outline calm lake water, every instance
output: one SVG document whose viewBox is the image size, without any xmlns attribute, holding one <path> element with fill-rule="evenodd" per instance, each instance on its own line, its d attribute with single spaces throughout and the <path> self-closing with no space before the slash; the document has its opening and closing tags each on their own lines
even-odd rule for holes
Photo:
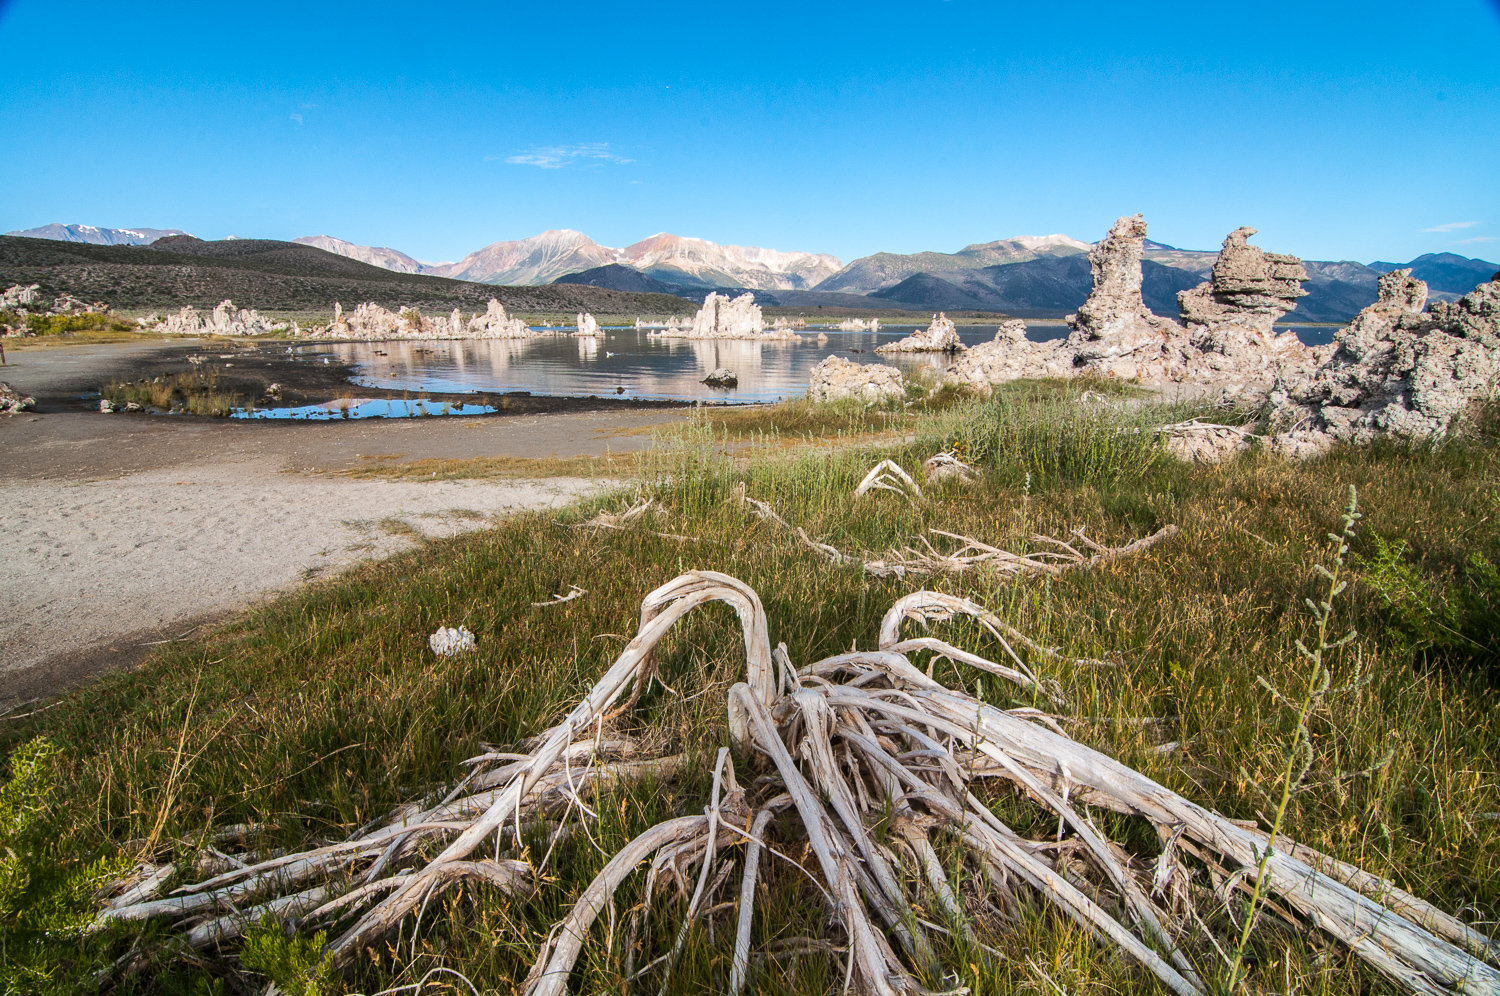
<svg viewBox="0 0 1500 996">
<path fill-rule="evenodd" d="M 356 384 L 380 389 L 454 394 L 524 392 L 556 396 L 608 396 L 681 401 L 770 402 L 803 396 L 813 367 L 832 353 L 860 363 L 891 363 L 914 375 L 923 367 L 940 367 L 951 360 L 935 354 L 876 355 L 873 348 L 909 335 L 917 326 L 888 326 L 877 333 L 828 331 L 829 343 L 818 345 L 816 329 L 799 342 L 679 339 L 654 337 L 634 328 L 606 329 L 605 339 L 552 336 L 521 340 L 408 341 L 308 344 L 297 348 L 306 359 L 331 356 L 354 366 Z M 959 326 L 960 340 L 971 346 L 993 339 L 997 326 Z M 737 388 L 713 388 L 700 381 L 718 367 L 726 367 L 738 376 Z M 1039 341 L 1066 336 L 1067 328 L 1059 324 L 1032 324 L 1027 337 Z M 1331 329 L 1298 330 L 1304 341 L 1331 336 Z M 370 410 L 357 416 L 402 414 Z"/>
</svg>

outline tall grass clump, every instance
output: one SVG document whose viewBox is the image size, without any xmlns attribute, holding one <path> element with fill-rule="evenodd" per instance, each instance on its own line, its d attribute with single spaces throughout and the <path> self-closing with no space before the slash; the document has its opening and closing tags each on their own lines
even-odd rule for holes
<svg viewBox="0 0 1500 996">
<path fill-rule="evenodd" d="M 1145 477 L 1165 458 L 1157 428 L 1209 412 L 1221 417 L 1223 413 L 1206 405 L 1168 404 L 1133 397 L 1128 386 L 1106 381 L 1073 383 L 1020 381 L 998 387 L 990 397 L 961 403 L 934 418 L 922 438 L 930 448 L 947 450 L 971 465 L 993 468 L 1005 484 L 1041 487 L 1088 484 L 1107 486 Z"/>
<path fill-rule="evenodd" d="M 127 382 L 117 381 L 106 384 L 100 394 L 117 406 L 134 403 L 148 409 L 224 417 L 229 415 L 242 404 L 241 396 L 220 383 L 224 373 L 218 366 L 204 364 L 182 373 L 164 375 Z"/>
</svg>

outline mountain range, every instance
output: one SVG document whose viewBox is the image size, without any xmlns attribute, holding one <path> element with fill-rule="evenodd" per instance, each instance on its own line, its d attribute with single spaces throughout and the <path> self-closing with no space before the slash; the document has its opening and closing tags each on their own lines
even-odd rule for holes
<svg viewBox="0 0 1500 996">
<path fill-rule="evenodd" d="M 6 233 L 8 235 L 101 245 L 145 245 L 164 237 L 189 234 L 177 229 L 160 230 L 148 228 L 128 229 L 113 229 L 80 224 L 66 225 L 55 223 L 37 228 Z"/>
<path fill-rule="evenodd" d="M 493 243 L 452 263 L 421 262 L 393 249 L 361 246 L 324 235 L 299 238 L 295 241 L 401 272 L 426 274 L 486 283 L 510 285 L 539 285 L 552 283 L 568 274 L 609 266 L 627 267 L 660 282 L 685 287 L 708 288 L 726 286 L 766 290 L 810 289 L 843 267 L 842 262 L 831 255 L 716 244 L 705 240 L 660 233 L 621 249 L 601 245 L 579 231 L 549 230 L 531 238 Z"/>
<path fill-rule="evenodd" d="M 584 285 L 631 293 L 663 293 L 694 298 L 709 290 L 752 290 L 760 304 L 791 307 L 861 307 L 904 310 L 999 311 L 1022 317 L 1058 317 L 1078 309 L 1091 290 L 1090 244 L 1065 235 L 1021 236 L 970 245 L 956 252 L 878 253 L 844 264 L 833 255 L 728 245 L 661 233 L 622 248 L 604 247 L 579 231 L 551 230 L 526 239 L 495 242 L 454 262 L 424 262 L 391 248 L 363 246 L 326 235 L 302 237 L 298 243 L 394 272 L 510 286 Z M 1447 253 L 1423 255 L 1410 262 L 1305 261 L 1308 291 L 1289 320 L 1342 323 L 1375 300 L 1378 276 L 1403 266 L 1428 283 L 1432 299 L 1453 300 L 1490 278 L 1497 264 Z M 1157 314 L 1176 316 L 1176 294 L 1207 279 L 1218 252 L 1181 249 L 1147 240 L 1143 262 L 1143 298 Z M 54 224 L 9 235 L 108 245 L 138 245 L 181 233 L 176 230 L 116 229 Z"/>
</svg>

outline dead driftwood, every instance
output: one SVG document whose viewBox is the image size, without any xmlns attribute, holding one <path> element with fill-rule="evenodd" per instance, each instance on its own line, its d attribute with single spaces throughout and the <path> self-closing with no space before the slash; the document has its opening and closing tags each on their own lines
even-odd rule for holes
<svg viewBox="0 0 1500 996">
<path fill-rule="evenodd" d="M 797 940 L 842 962 L 847 989 L 882 996 L 953 987 L 938 935 L 969 939 L 968 951 L 987 950 L 970 910 L 1014 908 L 1023 892 L 1041 897 L 1182 996 L 1203 995 L 1222 968 L 1209 960 L 1220 947 L 1194 910 L 1226 902 L 1266 852 L 1266 837 L 1202 807 L 1068 736 L 1035 709 L 1001 709 L 942 685 L 909 658 L 923 649 L 1041 692 L 1047 683 L 1006 644 L 1011 663 L 999 664 L 928 637 L 901 640 L 904 620 L 935 621 L 958 612 L 994 620 L 982 607 L 940 593 L 919 591 L 896 602 L 880 625 L 879 649 L 841 654 L 794 668 L 784 645 L 773 650 L 761 601 L 752 589 L 726 574 L 690 571 L 645 596 L 638 635 L 561 722 L 514 753 L 494 752 L 472 759 L 471 772 L 443 797 L 403 807 L 344 841 L 233 868 L 160 897 L 144 878 L 99 916 L 101 922 L 162 917 L 189 945 L 221 945 L 259 917 L 298 915 L 308 927 L 355 918 L 327 949 L 337 964 L 349 962 L 463 880 L 518 896 L 548 880 L 551 851 L 530 866 L 507 856 L 527 829 L 545 829 L 553 843 L 575 824 L 588 832 L 591 799 L 602 785 L 644 777 L 671 778 L 685 757 L 646 758 L 638 746 L 610 735 L 611 717 L 630 707 L 651 670 L 654 649 L 678 619 L 708 602 L 723 601 L 736 611 L 743 631 L 747 673 L 728 693 L 728 733 L 758 777 L 742 786 L 721 749 L 703 811 L 658 823 L 614 854 L 544 941 L 522 989 L 530 996 L 562 995 L 595 924 L 636 866 L 650 864 L 637 916 L 668 923 L 636 969 L 635 943 L 609 944 L 626 959 L 626 975 L 664 982 L 696 921 L 734 919 L 715 935 L 731 954 L 728 989 L 737 994 L 752 972 L 753 914 L 760 868 L 795 845 L 811 855 L 799 867 L 829 907 L 828 937 Z M 1327 856 L 1279 838 L 1267 863 L 1268 909 L 1342 944 L 1400 987 L 1421 994 L 1500 992 L 1490 942 L 1455 918 Z M 984 778 L 1011 781 L 1058 829 L 1033 840 L 1008 827 L 976 794 Z M 1164 844 L 1156 858 L 1135 857 L 1104 835 L 1082 805 L 1111 809 L 1149 823 Z M 676 882 L 686 908 L 653 900 L 653 889 Z"/>
<path fill-rule="evenodd" d="M 967 536 L 932 528 L 930 534 L 959 542 L 957 550 L 939 551 L 926 537 L 918 537 L 919 549 L 911 546 L 876 557 L 866 554 L 856 557 L 809 536 L 803 528 L 793 527 L 767 503 L 748 496 L 742 481 L 732 499 L 750 512 L 793 533 L 798 541 L 838 566 L 860 565 L 866 573 L 878 577 L 959 573 L 969 570 L 986 570 L 1017 577 L 1035 574 L 1060 575 L 1072 570 L 1088 570 L 1135 555 L 1178 535 L 1178 526 L 1169 525 L 1151 535 L 1119 547 L 1106 547 L 1086 536 L 1084 528 L 1075 528 L 1068 541 L 1034 534 L 1030 542 L 1051 548 L 1022 555 L 1012 553 Z"/>
<path fill-rule="evenodd" d="M 575 585 L 569 584 L 569 591 L 565 594 L 555 594 L 547 601 L 531 603 L 531 607 L 546 607 L 561 604 L 575 600 L 587 594 L 587 590 L 582 589 Z"/>
<path fill-rule="evenodd" d="M 874 466 L 853 492 L 853 497 L 859 498 L 875 490 L 885 490 L 893 492 L 909 499 L 922 496 L 921 489 L 911 477 L 894 461 L 887 459 L 881 461 Z"/>
</svg>

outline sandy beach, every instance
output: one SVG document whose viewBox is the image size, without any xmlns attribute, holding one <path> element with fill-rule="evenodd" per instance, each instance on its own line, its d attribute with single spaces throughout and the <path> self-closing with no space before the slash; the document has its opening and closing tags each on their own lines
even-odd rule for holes
<svg viewBox="0 0 1500 996">
<path fill-rule="evenodd" d="M 513 511 L 557 507 L 606 484 L 580 479 L 441 481 L 354 479 L 338 473 L 380 459 L 383 464 L 429 458 L 597 456 L 651 445 L 650 428 L 682 417 L 681 410 L 612 411 L 312 424 L 256 423 L 204 418 L 90 413 L 56 403 L 0 420 L 0 596 L 0 703 L 47 696 L 103 670 L 135 664 L 156 644 L 314 578 L 325 577 L 361 559 L 385 557 L 423 539 L 474 529 Z M 1 377 L 30 394 L 63 399 L 98 378 L 101 366 L 126 358 L 137 363 L 146 349 L 131 346 L 12 352 Z"/>
</svg>

